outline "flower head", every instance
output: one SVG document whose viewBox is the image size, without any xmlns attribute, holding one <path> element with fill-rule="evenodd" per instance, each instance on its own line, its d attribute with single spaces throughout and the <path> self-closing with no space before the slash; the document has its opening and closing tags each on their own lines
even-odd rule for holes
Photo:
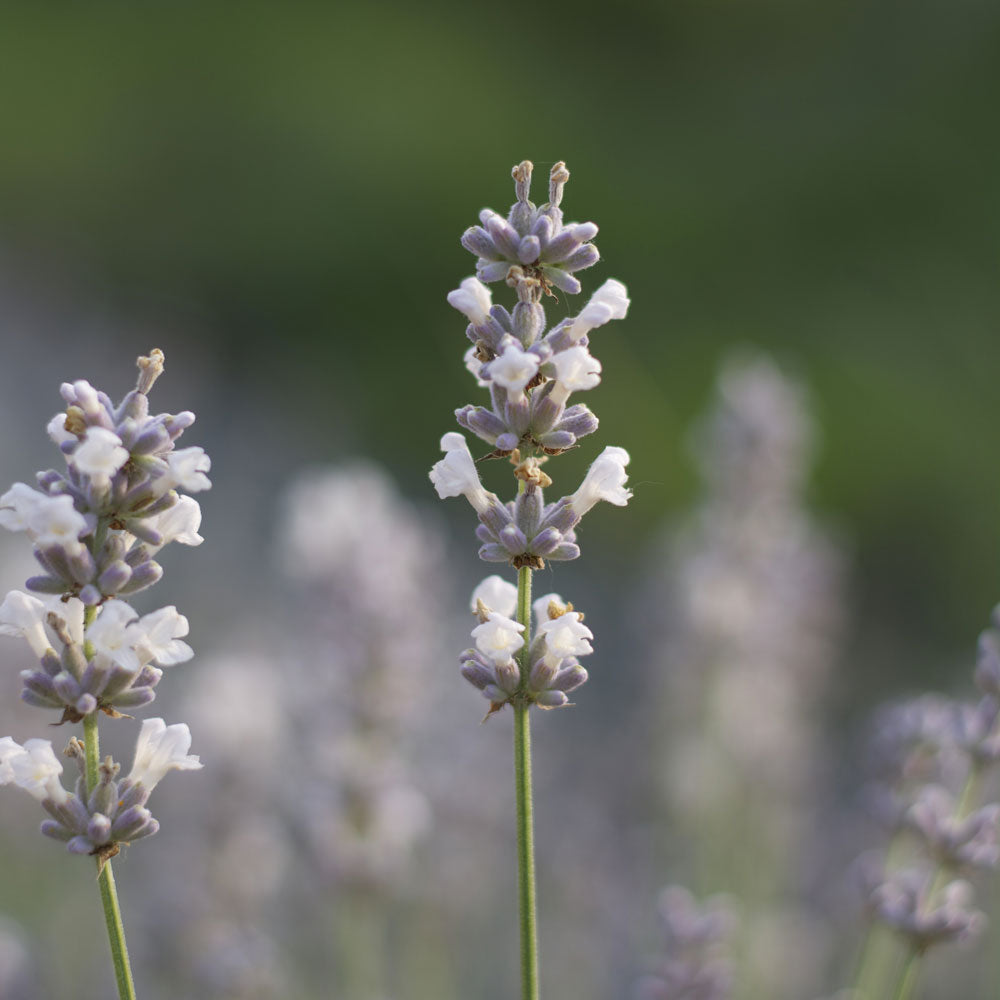
<svg viewBox="0 0 1000 1000">
<path fill-rule="evenodd" d="M 133 784 L 141 784 L 149 791 L 171 770 L 183 770 L 198 769 L 203 766 L 198 756 L 188 755 L 192 739 L 188 726 L 182 723 L 169 726 L 160 718 L 150 718 L 143 722 L 137 742 L 133 766 L 127 780 Z"/>
<path fill-rule="evenodd" d="M 497 574 L 493 574 L 484 579 L 473 591 L 470 604 L 471 610 L 476 612 L 480 601 L 488 609 L 509 618 L 515 614 L 517 601 L 517 587 Z"/>
<path fill-rule="evenodd" d="M 440 499 L 464 495 L 479 513 L 484 513 L 491 505 L 490 496 L 482 486 L 474 461 L 463 436 L 455 432 L 448 432 L 441 438 L 441 448 L 445 453 L 445 457 L 437 462 L 430 471 L 429 475 Z"/>
<path fill-rule="evenodd" d="M 509 661 L 516 652 L 524 646 L 523 634 L 525 626 L 497 612 L 490 612 L 487 620 L 472 630 L 472 635 L 480 652 L 494 663 L 503 663 Z"/>
<path fill-rule="evenodd" d="M 462 281 L 459 288 L 449 293 L 446 300 L 456 309 L 464 314 L 474 326 L 482 326 L 489 320 L 489 313 L 492 306 L 492 298 L 490 290 L 475 277 L 470 277 Z"/>
<path fill-rule="evenodd" d="M 572 496 L 571 501 L 572 508 L 577 515 L 583 516 L 601 499 L 618 506 L 625 506 L 633 493 L 624 487 L 628 477 L 625 468 L 631 459 L 625 449 L 609 445 L 591 465 L 582 484 Z"/>
</svg>

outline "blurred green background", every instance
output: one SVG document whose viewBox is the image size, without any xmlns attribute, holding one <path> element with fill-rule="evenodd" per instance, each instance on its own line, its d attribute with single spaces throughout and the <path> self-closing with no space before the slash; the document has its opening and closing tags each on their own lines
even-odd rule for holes
<svg viewBox="0 0 1000 1000">
<path fill-rule="evenodd" d="M 942 654 L 966 648 L 1000 591 L 997 451 L 997 218 L 1000 207 L 1000 7 L 986 0 L 932 0 L 920 3 L 699 2 L 472 7 L 461 3 L 5 5 L 0 70 L 0 194 L 4 267 L 22 293 L 101 315 L 89 351 L 101 363 L 101 323 L 127 329 L 141 347 L 154 331 L 176 366 L 196 364 L 218 381 L 218 390 L 287 417 L 290 451 L 320 460 L 362 450 L 382 460 L 417 494 L 453 408 L 473 396 L 461 358 L 462 324 L 443 298 L 474 265 L 456 239 L 485 204 L 504 212 L 513 199 L 508 169 L 525 156 L 540 168 L 564 158 L 573 174 L 564 203 L 568 218 L 598 221 L 603 262 L 585 276 L 587 293 L 610 275 L 626 281 L 634 302 L 628 323 L 599 332 L 595 345 L 606 379 L 591 401 L 602 418 L 602 440 L 628 445 L 638 486 L 633 517 L 614 524 L 615 543 L 639 547 L 645 530 L 691 499 L 694 473 L 678 446 L 726 347 L 749 343 L 771 351 L 812 385 L 824 436 L 814 498 L 854 539 L 857 676 L 934 677 Z M 15 363 L 22 329 L 2 331 L 5 364 Z"/>
</svg>

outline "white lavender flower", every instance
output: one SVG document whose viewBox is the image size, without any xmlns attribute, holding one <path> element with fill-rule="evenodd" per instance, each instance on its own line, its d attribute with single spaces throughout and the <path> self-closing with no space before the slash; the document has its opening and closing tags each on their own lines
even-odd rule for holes
<svg viewBox="0 0 1000 1000">
<path fill-rule="evenodd" d="M 18 482 L 0 498 L 0 526 L 26 533 L 45 572 L 26 581 L 27 590 L 46 597 L 46 601 L 14 590 L 0 606 L 0 634 L 23 636 L 39 660 L 39 667 L 23 672 L 22 700 L 37 707 L 62 710 L 64 721 L 77 721 L 99 710 L 111 713 L 152 702 L 162 668 L 189 659 L 193 652 L 181 639 L 187 632 L 187 621 L 170 607 L 141 618 L 123 599 L 156 583 L 163 571 L 153 557 L 168 541 L 199 545 L 200 507 L 195 499 L 177 494 L 176 487 L 196 491 L 208 488 L 209 458 L 200 447 L 175 450 L 175 441 L 195 419 L 192 413 L 149 415 L 147 392 L 163 369 L 163 353 L 156 351 L 139 361 L 139 385 L 117 406 L 83 379 L 60 387 L 67 410 L 49 422 L 48 433 L 66 458 L 66 473 L 49 470 L 38 474 L 39 490 Z M 83 609 L 91 616 L 84 644 Z"/>
</svg>

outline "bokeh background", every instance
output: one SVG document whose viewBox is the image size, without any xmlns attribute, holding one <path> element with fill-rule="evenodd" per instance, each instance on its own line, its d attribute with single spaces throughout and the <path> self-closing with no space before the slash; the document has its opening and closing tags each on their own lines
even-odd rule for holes
<svg viewBox="0 0 1000 1000">
<path fill-rule="evenodd" d="M 609 276 L 625 281 L 633 301 L 628 319 L 594 335 L 605 380 L 587 401 L 602 419 L 599 435 L 560 462 L 568 483 L 586 468 L 598 446 L 621 444 L 630 450 L 635 498 L 590 516 L 583 536 L 585 558 L 551 573 L 551 587 L 577 600 L 600 639 L 591 672 L 606 677 L 582 691 L 570 720 L 557 713 L 539 721 L 542 859 L 577 864 L 574 879 L 552 872 L 542 890 L 558 897 L 544 942 L 555 983 L 565 982 L 591 939 L 619 934 L 572 982 L 580 997 L 626 995 L 654 936 L 654 888 L 685 876 L 669 849 L 652 849 L 654 768 L 617 732 L 630 727 L 639 677 L 649 679 L 639 597 L 661 551 L 662 533 L 681 523 L 701 493 L 689 432 L 711 400 L 720 361 L 734 350 L 767 352 L 807 389 L 819 436 L 807 497 L 847 566 L 835 668 L 825 683 L 821 714 L 830 739 L 830 794 L 847 800 L 855 783 L 853 744 L 873 705 L 904 691 L 966 688 L 976 634 L 1000 596 L 996 217 L 1000 211 L 1000 9 L 986 1 L 798 3 L 777 0 L 624 3 L 560 8 L 459 3 L 4 5 L 0 62 L 0 425 L 3 482 L 28 479 L 47 457 L 43 424 L 58 407 L 58 382 L 81 377 L 119 395 L 132 385 L 134 356 L 158 345 L 168 357 L 156 407 L 195 410 L 200 418 L 190 437 L 213 454 L 213 491 L 203 496 L 205 548 L 172 554 L 157 603 L 176 602 L 192 621 L 192 642 L 206 657 L 247 650 L 248 621 L 270 649 L 288 650 L 265 613 L 280 592 L 281 497 L 303 468 L 342 464 L 361 455 L 387 469 L 399 493 L 418 505 L 429 556 L 425 585 L 440 597 L 443 684 L 420 706 L 428 727 L 413 739 L 446 729 L 434 782 L 497 798 L 497 838 L 472 867 L 485 884 L 457 920 L 482 935 L 454 935 L 456 913 L 437 914 L 432 944 L 405 929 L 421 925 L 421 892 L 387 932 L 393 954 L 411 954 L 383 987 L 387 996 L 509 996 L 513 955 L 505 729 L 484 735 L 474 692 L 442 693 L 459 684 L 452 658 L 467 642 L 461 603 L 480 576 L 469 511 L 460 503 L 437 505 L 425 476 L 455 407 L 475 397 L 463 364 L 463 320 L 444 302 L 474 261 L 457 243 L 484 205 L 504 212 L 512 200 L 510 166 L 529 157 L 543 173 L 565 159 L 572 173 L 564 203 L 568 218 L 598 222 L 602 262 L 585 279 L 585 294 Z M 35 962 L 50 970 L 39 996 L 69 995 L 68 962 L 38 961 L 55 937 L 73 937 L 68 953 L 99 978 L 103 941 L 89 959 L 80 928 L 49 913 L 94 915 L 55 847 L 7 835 L 0 908 L 21 925 Z M 320 947 L 303 948 L 311 984 L 284 995 L 340 995 Z M 16 701 L 15 669 L 0 697 L 12 736 L 37 735 L 37 718 Z M 14 792 L 4 793 L 3 821 L 28 837 L 35 818 Z M 5 540 L 4 589 L 21 585 L 23 539 Z M 598 774 L 592 797 L 559 794 L 585 773 Z M 594 869 L 594 856 L 573 857 L 574 830 L 608 860 Z M 178 707 L 199 661 L 170 677 Z M 142 844 L 133 863 L 156 865 L 162 845 Z M 288 843 L 284 880 L 304 879 Z M 278 966 L 299 961 L 274 934 Z M 261 927 L 299 922 L 271 909 Z M 563 296 L 549 318 L 578 307 Z"/>
</svg>

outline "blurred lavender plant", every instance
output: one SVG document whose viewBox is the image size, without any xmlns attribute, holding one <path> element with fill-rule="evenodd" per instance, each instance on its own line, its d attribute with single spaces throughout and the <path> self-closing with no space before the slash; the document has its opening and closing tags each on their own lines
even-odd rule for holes
<svg viewBox="0 0 1000 1000">
<path fill-rule="evenodd" d="M 192 413 L 149 415 L 148 393 L 163 370 L 163 353 L 156 349 L 140 359 L 138 385 L 117 405 L 83 379 L 60 387 L 66 408 L 51 419 L 47 431 L 66 459 L 66 473 L 50 469 L 38 473 L 39 490 L 18 482 L 0 498 L 0 526 L 28 535 L 43 573 L 27 579 L 27 592 L 11 591 L 0 606 L 0 634 L 25 638 L 40 664 L 22 673 L 22 700 L 35 707 L 62 712 L 59 723 L 83 723 L 84 742 L 71 738 L 66 754 L 77 762 L 80 774 L 71 793 L 61 783 L 62 766 L 48 740 L 28 739 L 22 747 L 9 737 L 0 738 L 0 784 L 16 783 L 38 801 L 50 817 L 42 823 L 41 833 L 65 843 L 69 852 L 95 856 L 119 996 L 135 995 L 110 859 L 125 845 L 156 832 L 159 825 L 146 807 L 151 791 L 169 770 L 200 768 L 199 758 L 187 754 L 192 740 L 187 726 L 149 718 L 142 723 L 131 772 L 119 781 L 120 766 L 109 757 L 100 763 L 97 713 L 121 719 L 121 710 L 151 703 L 163 670 L 194 655 L 184 640 L 188 621 L 170 606 L 140 617 L 123 599 L 156 583 L 163 571 L 153 557 L 170 541 L 199 545 L 200 508 L 196 500 L 177 492 L 208 489 L 209 459 L 200 447 L 175 449 L 175 441 L 195 419 Z"/>
<path fill-rule="evenodd" d="M 506 219 L 486 208 L 480 214 L 481 225 L 466 230 L 461 244 L 477 257 L 477 278 L 466 278 L 447 300 L 468 318 L 466 364 L 480 387 L 490 389 L 491 408 L 469 404 L 456 411 L 457 422 L 493 448 L 484 458 L 510 458 L 518 488 L 515 499 L 506 503 L 484 488 L 463 435 L 449 432 L 440 441 L 446 457 L 434 465 L 429 476 L 440 498 L 465 496 L 478 514 L 481 559 L 507 563 L 519 571 L 517 587 L 501 579 L 484 581 L 472 598 L 479 623 L 473 631 L 476 646 L 462 654 L 462 673 L 491 702 L 489 715 L 511 704 L 515 723 L 515 785 L 517 797 L 522 996 L 527 1000 L 539 996 L 528 709 L 561 707 L 587 676 L 576 658 L 590 652 L 592 634 L 579 613 L 555 594 L 535 602 L 536 637 L 531 632 L 531 573 L 549 561 L 576 559 L 580 553 L 574 530 L 581 519 L 600 499 L 624 506 L 632 494 L 625 488 L 628 454 L 623 448 L 607 447 L 593 464 L 576 492 L 546 505 L 542 491 L 553 483 L 542 464 L 597 429 L 597 419 L 585 405 L 566 406 L 570 394 L 599 384 L 601 365 L 588 353 L 590 330 L 625 316 L 629 304 L 625 287 L 615 280 L 605 281 L 578 315 L 563 320 L 547 330 L 542 299 L 556 288 L 573 295 L 582 289 L 574 273 L 596 263 L 600 256 L 590 240 L 598 232 L 594 223 L 566 224 L 560 207 L 569 172 L 561 161 L 550 171 L 548 203 L 536 208 L 529 198 L 533 165 L 526 160 L 513 168 L 516 200 Z M 517 293 L 513 312 L 494 304 L 485 283 L 502 280 Z"/>
<path fill-rule="evenodd" d="M 764 356 L 731 358 L 719 374 L 715 404 L 693 434 L 692 443 L 704 485 L 702 504 L 686 524 L 668 534 L 666 570 L 658 563 L 643 606 L 643 622 L 664 622 L 650 638 L 661 664 L 664 706 L 655 723 L 661 742 L 662 777 L 671 828 L 690 844 L 690 860 L 702 891 L 730 890 L 756 918 L 743 924 L 741 949 L 748 964 L 742 969 L 740 995 L 799 998 L 816 977 L 822 938 L 802 900 L 805 889 L 798 876 L 813 837 L 813 809 L 823 754 L 818 706 L 831 665 L 841 613 L 840 554 L 804 508 L 803 494 L 814 434 L 804 392 Z M 793 960 L 779 961 L 780 953 L 791 953 Z"/>
<path fill-rule="evenodd" d="M 335 984 L 338 997 L 367 1000 L 390 995 L 392 912 L 406 896 L 413 857 L 430 828 L 431 808 L 415 777 L 418 740 L 438 722 L 421 707 L 433 700 L 439 659 L 436 625 L 444 608 L 433 581 L 445 579 L 440 529 L 404 499 L 386 473 L 372 463 L 359 461 L 299 474 L 278 502 L 276 538 L 265 575 L 275 586 L 266 596 L 266 624 L 244 622 L 224 645 L 224 655 L 206 659 L 188 692 L 186 709 L 216 763 L 185 826 L 194 831 L 176 850 L 199 876 L 179 887 L 164 879 L 151 890 L 162 903 L 147 915 L 164 979 L 177 991 L 209 1000 L 275 1000 L 300 990 L 313 995 Z M 269 749 L 251 770 L 246 768 L 246 720 L 251 718 L 256 743 Z M 284 940 L 293 961 L 283 963 L 272 937 Z M 267 927 L 277 910 L 284 914 L 280 926 Z M 231 706 L 221 719 L 218 704 Z"/>
<path fill-rule="evenodd" d="M 697 903 L 689 891 L 679 886 L 668 886 L 660 895 L 658 910 L 662 931 L 661 953 L 655 960 L 649 973 L 640 980 L 635 991 L 635 1000 L 727 1000 L 731 996 L 733 980 L 733 964 L 730 949 L 738 922 L 732 901 L 726 896 L 714 896 L 701 904 Z"/>
<path fill-rule="evenodd" d="M 872 755 L 878 772 L 868 791 L 868 800 L 890 843 L 879 857 L 868 856 L 862 866 L 867 915 L 874 925 L 866 939 L 855 985 L 862 1000 L 875 1000 L 892 987 L 894 996 L 901 1000 L 912 993 L 923 955 L 932 947 L 950 942 L 971 943 L 985 927 L 986 915 L 974 907 L 975 893 L 970 879 L 983 870 L 994 870 L 1000 862 L 1000 803 L 983 800 L 987 779 L 995 776 L 1000 755 L 1000 605 L 993 612 L 991 626 L 979 636 L 974 680 L 982 696 L 975 702 L 961 702 L 928 695 L 883 709 L 876 718 Z M 902 940 L 905 955 L 899 964 L 877 929 L 888 928 Z"/>
</svg>

